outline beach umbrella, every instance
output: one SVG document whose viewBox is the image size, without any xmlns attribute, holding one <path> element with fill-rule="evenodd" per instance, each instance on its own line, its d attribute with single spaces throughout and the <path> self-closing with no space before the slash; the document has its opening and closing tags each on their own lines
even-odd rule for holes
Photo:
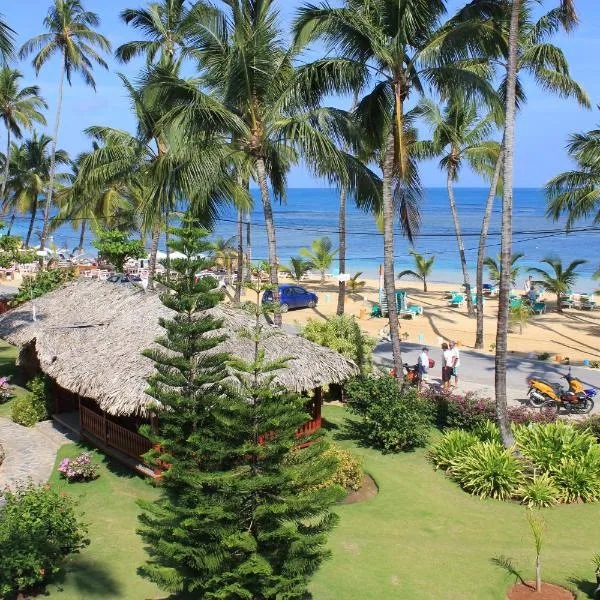
<svg viewBox="0 0 600 600">
<path fill-rule="evenodd" d="M 170 253 L 170 258 L 173 259 L 184 259 L 188 257 L 184 254 L 178 251 L 176 251 Z"/>
</svg>

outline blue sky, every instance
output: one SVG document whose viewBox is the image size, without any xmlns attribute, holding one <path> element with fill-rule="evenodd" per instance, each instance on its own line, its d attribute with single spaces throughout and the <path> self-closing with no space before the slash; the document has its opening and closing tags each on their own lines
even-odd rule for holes
<svg viewBox="0 0 600 600">
<path fill-rule="evenodd" d="M 569 133 L 591 129 L 599 121 L 597 108 L 590 111 L 582 109 L 572 100 L 563 100 L 536 88 L 532 82 L 526 80 L 529 102 L 519 116 L 517 134 L 515 184 L 520 187 L 539 187 L 551 177 L 568 168 L 570 163 L 564 148 Z M 88 148 L 89 144 L 83 130 L 90 125 L 101 124 L 131 130 L 132 124 L 128 104 L 116 73 L 120 71 L 134 78 L 138 65 L 121 65 L 110 59 L 110 72 L 96 69 L 97 93 L 86 87 L 78 76 L 74 76 L 72 88 L 66 87 L 59 145 L 73 155 Z M 595 107 L 600 102 L 600 13 L 597 0 L 577 0 L 581 24 L 575 32 L 558 36 L 554 42 L 562 47 L 570 63 L 573 76 L 586 88 Z M 9 24 L 18 32 L 18 44 L 42 32 L 42 22 L 49 4 L 48 0 L 7 0 L 0 8 Z M 139 36 L 138 32 L 124 25 L 118 18 L 121 9 L 143 5 L 140 0 L 87 0 L 86 7 L 97 12 L 102 19 L 100 31 L 108 37 L 114 47 Z M 57 91 L 58 63 L 52 60 L 36 78 L 27 61 L 19 65 L 29 82 L 36 82 L 50 106 L 48 114 L 49 130 L 53 123 Z M 428 187 L 443 186 L 446 181 L 434 162 L 421 164 L 422 183 Z M 323 186 L 323 182 L 315 181 L 303 167 L 296 167 L 289 177 L 289 187 L 306 187 Z M 282 24 L 288 25 L 296 8 L 303 3 L 299 0 L 279 0 Z M 478 186 L 483 184 L 476 176 L 465 170 L 459 184 L 463 186 Z M 546 0 L 543 5 L 548 9 L 555 5 L 555 0 Z M 458 6 L 457 0 L 451 0 L 450 9 Z M 0 131 L 0 144 L 4 144 L 4 132 Z"/>
</svg>

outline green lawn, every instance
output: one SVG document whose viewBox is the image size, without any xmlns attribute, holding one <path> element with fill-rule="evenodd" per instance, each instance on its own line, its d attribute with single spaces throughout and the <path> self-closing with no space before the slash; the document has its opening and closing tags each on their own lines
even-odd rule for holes
<svg viewBox="0 0 600 600">
<path fill-rule="evenodd" d="M 15 364 L 18 352 L 16 347 L 10 345 L 6 342 L 0 339 L 0 377 L 11 376 L 11 385 L 13 385 L 16 397 L 5 403 L 0 403 L 0 417 L 5 417 L 10 418 L 11 409 L 11 405 L 15 398 L 27 393 L 27 391 L 22 385 L 23 382 L 20 380 L 18 368 Z"/>
<path fill-rule="evenodd" d="M 505 589 L 512 581 L 501 569 L 490 562 L 501 555 L 511 557 L 528 578 L 532 577 L 533 549 L 524 508 L 516 504 L 480 500 L 465 493 L 441 472 L 435 472 L 426 460 L 425 451 L 396 455 L 383 455 L 373 450 L 358 448 L 351 442 L 339 441 L 364 458 L 365 467 L 379 485 L 380 493 L 372 501 L 339 507 L 340 523 L 331 537 L 332 559 L 322 567 L 311 586 L 315 600 L 349 600 L 354 598 L 393 599 L 505 599 Z M 571 588 L 582 598 L 592 598 L 593 568 L 590 561 L 593 554 L 600 552 L 600 503 L 595 504 L 562 506 L 544 511 L 547 527 L 543 552 L 543 578 Z M 332 424 L 341 424 L 346 413 L 343 408 L 327 407 L 323 413 Z"/>
</svg>

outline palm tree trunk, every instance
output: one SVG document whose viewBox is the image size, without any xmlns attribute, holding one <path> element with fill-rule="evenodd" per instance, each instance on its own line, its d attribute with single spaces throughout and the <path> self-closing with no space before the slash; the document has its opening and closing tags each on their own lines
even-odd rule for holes
<svg viewBox="0 0 600 600">
<path fill-rule="evenodd" d="M 9 174 L 10 147 L 11 141 L 11 131 L 9 126 L 7 126 L 7 147 L 5 157 L 5 165 L 4 169 L 3 178 L 0 190 L 0 200 L 2 203 L 3 208 L 5 204 L 5 195 Z"/>
<path fill-rule="evenodd" d="M 247 275 L 247 279 L 250 283 L 252 280 L 252 274 L 251 263 L 252 259 L 251 248 L 251 213 L 250 210 L 247 214 L 246 233 L 246 253 Z"/>
<path fill-rule="evenodd" d="M 455 231 L 459 252 L 466 296 L 468 316 L 472 318 L 475 314 L 472 299 L 470 277 L 467 264 L 460 223 L 456 203 L 453 187 L 453 169 L 449 168 L 447 176 L 447 188 L 451 212 L 454 224 Z"/>
<path fill-rule="evenodd" d="M 169 231 L 169 225 L 168 210 L 165 213 L 165 242 L 166 264 L 166 280 L 170 281 L 171 266 L 170 259 L 170 253 L 171 255 L 169 244 L 169 240 L 170 236 Z"/>
<path fill-rule="evenodd" d="M 16 216 L 16 208 L 13 208 L 7 232 L 7 235 L 10 236 L 11 234 L 12 227 L 13 227 Z"/>
<path fill-rule="evenodd" d="M 38 203 L 37 195 L 34 195 L 33 202 L 31 210 L 31 217 L 27 234 L 25 241 L 25 248 L 29 248 L 30 239 L 32 234 L 35 220 L 36 219 Z"/>
<path fill-rule="evenodd" d="M 478 248 L 476 277 L 477 309 L 477 324 L 475 346 L 476 349 L 482 349 L 484 345 L 484 325 L 483 302 L 483 265 L 485 257 L 487 237 L 495 198 L 503 162 L 504 151 L 502 145 L 499 153 L 491 183 L 484 214 Z"/>
<path fill-rule="evenodd" d="M 63 94 L 65 70 L 65 51 L 63 50 L 58 92 L 58 99 L 56 117 L 51 148 L 50 167 L 49 180 L 44 209 L 44 215 L 42 232 L 40 240 L 40 250 L 44 250 L 45 248 L 48 231 L 50 207 L 52 205 L 56 167 L 56 157 L 57 141 L 60 123 L 63 98 Z"/>
<path fill-rule="evenodd" d="M 158 246 L 160 235 L 160 222 L 157 218 L 156 224 L 155 222 L 152 232 L 151 246 L 149 264 L 148 289 L 154 289 L 154 281 L 155 277 L 157 256 Z"/>
<path fill-rule="evenodd" d="M 264 159 L 261 157 L 256 159 L 257 174 L 264 214 L 267 236 L 270 271 L 270 284 L 272 287 L 273 301 L 275 309 L 274 318 L 274 324 L 280 327 L 282 323 L 279 300 L 278 269 L 278 263 L 276 245 L 276 234 L 272 208 L 268 189 Z"/>
<path fill-rule="evenodd" d="M 423 276 L 423 289 L 424 293 L 427 293 L 428 291 L 427 283 L 426 278 L 427 277 Z"/>
<path fill-rule="evenodd" d="M 237 256 L 237 277 L 234 297 L 234 301 L 238 303 L 241 301 L 241 295 L 243 282 L 244 264 L 243 235 L 244 237 L 243 217 L 243 213 L 241 209 L 238 209 L 237 235 L 238 239 Z"/>
<path fill-rule="evenodd" d="M 562 313 L 561 298 L 561 293 L 559 292 L 557 292 L 556 296 L 557 302 L 556 309 L 558 313 Z"/>
<path fill-rule="evenodd" d="M 514 441 L 507 414 L 506 367 L 508 336 L 508 323 L 512 245 L 513 166 L 514 162 L 514 137 L 516 110 L 516 90 L 517 56 L 521 0 L 512 0 L 509 40 L 509 45 L 504 143 L 504 166 L 501 239 L 501 264 L 498 317 L 496 340 L 495 376 L 496 415 L 504 445 L 509 448 Z"/>
<path fill-rule="evenodd" d="M 86 230 L 86 220 L 87 219 L 83 218 L 81 224 L 79 242 L 78 248 L 79 252 L 83 252 L 84 248 L 84 241 Z"/>
<path fill-rule="evenodd" d="M 383 187 L 382 192 L 384 231 L 384 291 L 387 297 L 390 334 L 392 344 L 393 362 L 397 380 L 402 386 L 403 368 L 400 338 L 400 329 L 397 310 L 395 287 L 394 262 L 394 213 L 392 185 L 394 165 L 395 143 L 394 133 L 392 131 L 388 137 L 382 168 L 383 174 Z"/>
<path fill-rule="evenodd" d="M 339 218 L 339 273 L 342 274 L 346 272 L 346 211 L 347 191 L 345 187 L 342 187 L 340 191 Z M 340 280 L 338 284 L 338 300 L 336 312 L 337 315 L 343 315 L 345 308 L 345 299 L 346 285 L 345 281 Z"/>
</svg>

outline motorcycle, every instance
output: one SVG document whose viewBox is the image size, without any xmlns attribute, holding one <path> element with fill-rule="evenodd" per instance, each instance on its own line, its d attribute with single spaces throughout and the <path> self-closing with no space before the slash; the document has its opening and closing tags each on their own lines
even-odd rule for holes
<svg viewBox="0 0 600 600">
<path fill-rule="evenodd" d="M 594 388 L 585 389 L 581 381 L 571 375 L 570 369 L 567 374 L 561 376 L 568 382 L 568 388 L 563 388 L 559 383 L 552 383 L 540 378 L 533 378 L 528 379 L 529 390 L 528 391 L 528 399 L 531 406 L 537 408 L 554 405 L 558 408 L 563 407 L 569 412 L 584 414 L 590 413 L 594 407 L 594 398 L 598 392 Z"/>
</svg>

